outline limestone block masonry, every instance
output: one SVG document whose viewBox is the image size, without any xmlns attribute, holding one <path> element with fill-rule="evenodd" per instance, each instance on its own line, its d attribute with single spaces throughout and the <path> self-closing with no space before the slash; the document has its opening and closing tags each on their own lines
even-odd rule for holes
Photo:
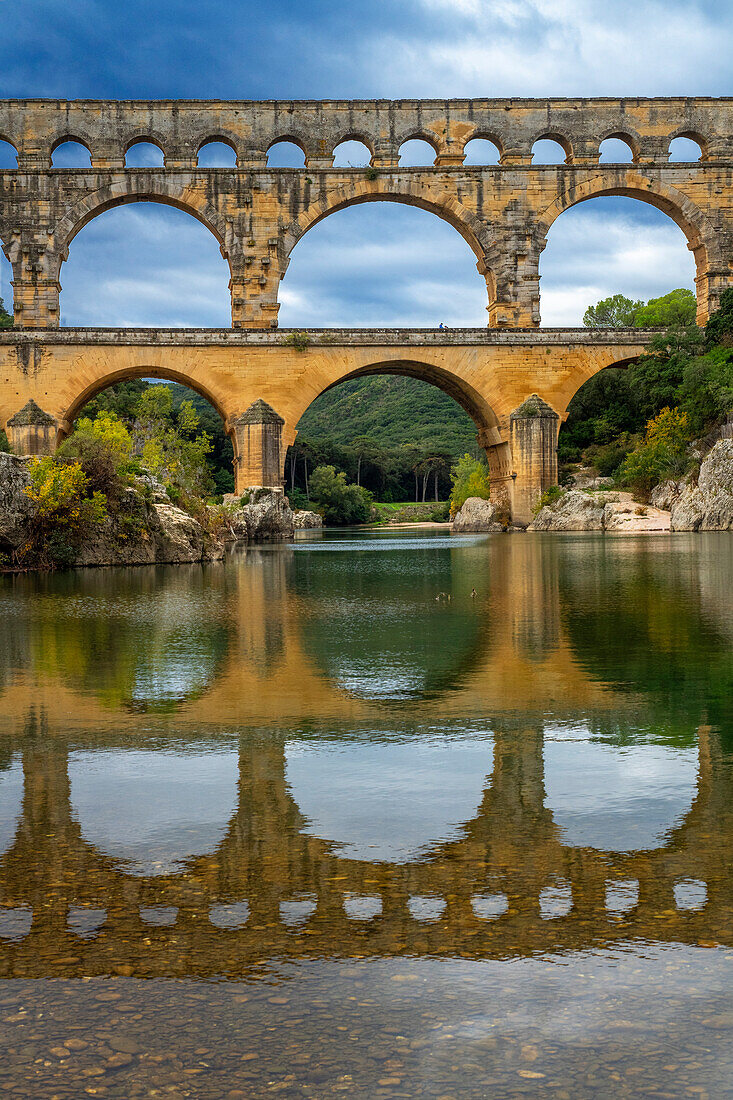
<svg viewBox="0 0 733 1100">
<path fill-rule="evenodd" d="M 281 484 L 284 455 L 303 410 L 326 388 L 356 374 L 396 371 L 427 379 L 452 394 L 472 416 L 490 461 L 495 498 L 509 504 L 516 520 L 527 521 L 530 504 L 557 474 L 552 441 L 572 395 L 595 371 L 633 359 L 643 347 L 644 333 L 540 330 L 539 259 L 552 223 L 569 207 L 599 195 L 626 195 L 650 203 L 676 220 L 695 256 L 699 323 L 703 324 L 733 277 L 733 99 L 696 98 L 343 101 L 0 101 L 0 137 L 17 149 L 18 168 L 0 171 L 0 243 L 12 267 L 15 330 L 0 334 L 0 422 L 21 452 L 52 450 L 85 400 L 109 383 L 136 375 L 182 380 L 210 398 L 222 414 L 234 444 L 237 486 Z M 427 209 L 454 225 L 471 247 L 486 285 L 489 329 L 434 334 L 413 330 L 313 333 L 306 350 L 286 346 L 277 330 L 278 288 L 297 240 L 332 211 L 376 199 L 394 201 Z M 191 213 L 213 232 L 230 267 L 232 330 L 60 330 L 59 286 L 70 243 L 83 226 L 105 209 L 136 201 L 159 201 Z M 372 153 L 369 167 L 334 169 L 333 150 L 348 139 L 361 140 Z M 268 167 L 268 148 L 282 139 L 300 145 L 306 162 L 300 170 Z M 399 146 L 421 137 L 435 149 L 434 165 L 415 168 L 399 166 Z M 164 153 L 162 168 L 127 168 L 125 154 L 137 141 L 151 141 Z M 489 138 L 500 151 L 498 166 L 465 166 L 465 145 L 473 138 Z M 211 140 L 227 143 L 236 155 L 236 168 L 199 167 L 198 151 Z M 70 169 L 52 167 L 54 150 L 69 139 L 87 146 L 90 166 Z M 532 144 L 546 136 L 560 143 L 567 159 L 559 166 L 532 163 Z M 702 156 L 694 163 L 669 163 L 669 143 L 679 135 L 697 140 Z M 611 136 L 627 142 L 631 162 L 599 164 L 599 144 Z M 551 411 L 524 429 L 516 409 L 534 397 Z"/>
</svg>

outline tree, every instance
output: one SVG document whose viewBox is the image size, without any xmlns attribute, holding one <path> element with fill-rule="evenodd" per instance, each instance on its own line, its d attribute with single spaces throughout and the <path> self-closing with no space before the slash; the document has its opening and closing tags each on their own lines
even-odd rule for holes
<svg viewBox="0 0 733 1100">
<path fill-rule="evenodd" d="M 484 499 L 490 499 L 490 488 L 488 468 L 468 454 L 464 454 L 452 471 L 452 490 L 450 502 L 450 513 L 452 517 L 457 513 L 468 498 L 473 497 Z"/>
<path fill-rule="evenodd" d="M 644 304 L 640 301 L 635 302 L 621 294 L 616 294 L 598 302 L 595 306 L 587 307 L 583 317 L 583 326 L 591 328 L 613 328 L 634 327 L 636 311 Z"/>
<path fill-rule="evenodd" d="M 310 497 L 318 504 L 326 523 L 330 525 L 347 525 L 367 522 L 371 513 L 372 496 L 368 491 L 354 484 L 348 484 L 344 472 L 337 473 L 333 466 L 320 466 L 313 471 L 310 481 Z"/>
<path fill-rule="evenodd" d="M 0 296 L 0 329 L 12 327 L 13 325 L 13 319 L 6 309 L 2 298 Z"/>
<path fill-rule="evenodd" d="M 718 345 L 728 347 L 733 346 L 733 288 L 729 288 L 722 293 L 718 310 L 711 315 L 705 328 L 705 341 L 708 348 Z"/>
<path fill-rule="evenodd" d="M 621 481 L 630 485 L 642 498 L 647 497 L 653 487 L 665 479 L 682 476 L 687 466 L 687 449 L 691 436 L 690 427 L 685 412 L 677 408 L 666 408 L 648 423 L 644 440 L 624 461 L 619 470 Z"/>
<path fill-rule="evenodd" d="M 697 302 L 694 293 L 688 289 L 681 288 L 669 292 L 664 296 L 650 299 L 645 305 L 639 304 L 633 318 L 633 326 L 639 328 L 665 328 L 688 327 L 696 324 Z"/>
</svg>

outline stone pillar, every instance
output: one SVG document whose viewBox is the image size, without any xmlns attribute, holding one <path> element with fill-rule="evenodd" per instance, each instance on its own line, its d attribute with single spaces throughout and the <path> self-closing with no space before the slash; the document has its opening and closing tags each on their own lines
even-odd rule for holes
<svg viewBox="0 0 733 1100">
<path fill-rule="evenodd" d="M 489 327 L 520 327 L 529 328 L 538 327 L 540 322 L 539 291 L 539 251 L 536 242 L 530 239 L 524 229 L 520 228 L 492 226 L 492 244 L 477 265 L 478 271 L 486 277 L 489 300 L 487 307 L 489 315 Z"/>
<path fill-rule="evenodd" d="M 490 500 L 496 507 L 506 511 L 508 520 L 513 516 L 513 497 L 514 479 L 511 450 L 508 443 L 502 440 L 501 431 L 498 427 L 481 428 L 477 435 L 477 441 L 484 449 L 487 457 L 490 473 Z"/>
<path fill-rule="evenodd" d="M 58 421 L 40 408 L 34 400 L 30 399 L 22 409 L 7 421 L 6 428 L 9 443 L 14 453 L 20 455 L 50 455 L 55 451 L 58 433 Z"/>
<path fill-rule="evenodd" d="M 515 473 L 514 492 L 514 521 L 521 523 L 530 523 L 533 517 L 533 509 L 544 490 L 558 482 L 557 445 L 559 426 L 559 416 L 550 406 L 534 393 L 521 404 L 510 416 L 510 436 L 512 459 Z"/>
<path fill-rule="evenodd" d="M 282 488 L 284 459 L 282 452 L 282 430 L 284 421 L 269 404 L 259 398 L 241 415 L 227 422 L 227 431 L 234 436 L 235 452 L 235 491 L 240 494 L 250 487 Z"/>
</svg>

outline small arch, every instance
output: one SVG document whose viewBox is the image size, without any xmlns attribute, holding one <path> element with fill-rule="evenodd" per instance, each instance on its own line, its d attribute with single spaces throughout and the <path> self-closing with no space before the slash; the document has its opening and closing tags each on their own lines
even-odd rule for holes
<svg viewBox="0 0 733 1100">
<path fill-rule="evenodd" d="M 18 165 L 18 157 L 17 150 L 14 144 L 0 135 L 0 170 L 10 170 L 17 169 Z"/>
<path fill-rule="evenodd" d="M 197 152 L 197 166 L 207 168 L 236 168 L 238 161 L 237 151 L 232 141 L 224 136 L 211 136 L 201 143 Z"/>
<path fill-rule="evenodd" d="M 334 161 L 333 168 L 361 168 L 369 166 L 372 158 L 372 151 L 361 139 L 351 138 L 341 141 L 333 150 Z"/>
<path fill-rule="evenodd" d="M 692 163 L 706 159 L 707 142 L 699 135 L 691 132 L 677 134 L 669 143 L 669 163 Z"/>
<path fill-rule="evenodd" d="M 60 138 L 53 146 L 51 152 L 51 167 L 65 169 L 84 168 L 91 167 L 91 153 L 87 144 L 78 138 L 70 136 Z"/>
<path fill-rule="evenodd" d="M 568 139 L 563 136 L 553 132 L 540 135 L 532 144 L 532 163 L 550 165 L 570 163 L 572 155 L 572 147 Z"/>
<path fill-rule="evenodd" d="M 419 167 L 434 166 L 438 148 L 429 140 L 421 135 L 417 135 L 402 142 L 398 149 L 399 167 Z"/>
<path fill-rule="evenodd" d="M 636 158 L 635 148 L 631 140 L 625 134 L 617 133 L 608 136 L 602 140 L 599 146 L 599 163 L 611 163 L 616 164 L 633 162 Z"/>
<path fill-rule="evenodd" d="M 479 136 L 471 139 L 464 145 L 464 166 L 498 165 L 501 159 L 502 149 L 498 139 Z"/>
<path fill-rule="evenodd" d="M 296 169 L 305 167 L 306 152 L 304 146 L 298 139 L 291 137 L 279 138 L 268 147 L 267 154 L 267 167 Z"/>
<path fill-rule="evenodd" d="M 161 168 L 165 166 L 165 156 L 162 147 L 156 142 L 149 139 L 136 139 L 127 146 L 125 151 L 124 166 L 128 168 Z"/>
</svg>

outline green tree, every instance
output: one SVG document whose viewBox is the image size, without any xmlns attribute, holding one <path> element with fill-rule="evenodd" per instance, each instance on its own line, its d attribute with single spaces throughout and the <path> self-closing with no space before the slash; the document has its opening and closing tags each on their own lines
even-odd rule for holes
<svg viewBox="0 0 733 1100">
<path fill-rule="evenodd" d="M 651 299 L 644 305 L 639 303 L 633 318 L 633 325 L 638 328 L 663 328 L 686 327 L 696 324 L 697 302 L 694 294 L 690 289 L 681 288 L 669 292 L 663 296 Z"/>
<path fill-rule="evenodd" d="M 327 525 L 347 525 L 367 522 L 371 513 L 372 496 L 367 490 L 354 484 L 347 484 L 345 473 L 336 471 L 333 466 L 320 466 L 313 471 L 310 480 L 310 498 L 317 503 Z"/>
<path fill-rule="evenodd" d="M 591 328 L 614 328 L 633 327 L 636 311 L 644 304 L 640 301 L 634 301 L 621 294 L 615 294 L 587 308 L 583 317 L 583 326 Z"/>
<path fill-rule="evenodd" d="M 13 319 L 6 309 L 2 298 L 0 296 L 0 329 L 12 327 L 13 325 Z"/>
<path fill-rule="evenodd" d="M 452 470 L 452 489 L 450 503 L 450 513 L 452 517 L 459 511 L 465 501 L 471 497 L 476 497 L 489 500 L 490 494 L 489 472 L 486 465 L 478 461 L 468 454 L 464 455 Z"/>
<path fill-rule="evenodd" d="M 709 318 L 705 331 L 705 341 L 707 347 L 720 346 L 730 347 L 733 343 L 733 288 L 728 288 L 721 295 L 719 307 Z"/>
</svg>

